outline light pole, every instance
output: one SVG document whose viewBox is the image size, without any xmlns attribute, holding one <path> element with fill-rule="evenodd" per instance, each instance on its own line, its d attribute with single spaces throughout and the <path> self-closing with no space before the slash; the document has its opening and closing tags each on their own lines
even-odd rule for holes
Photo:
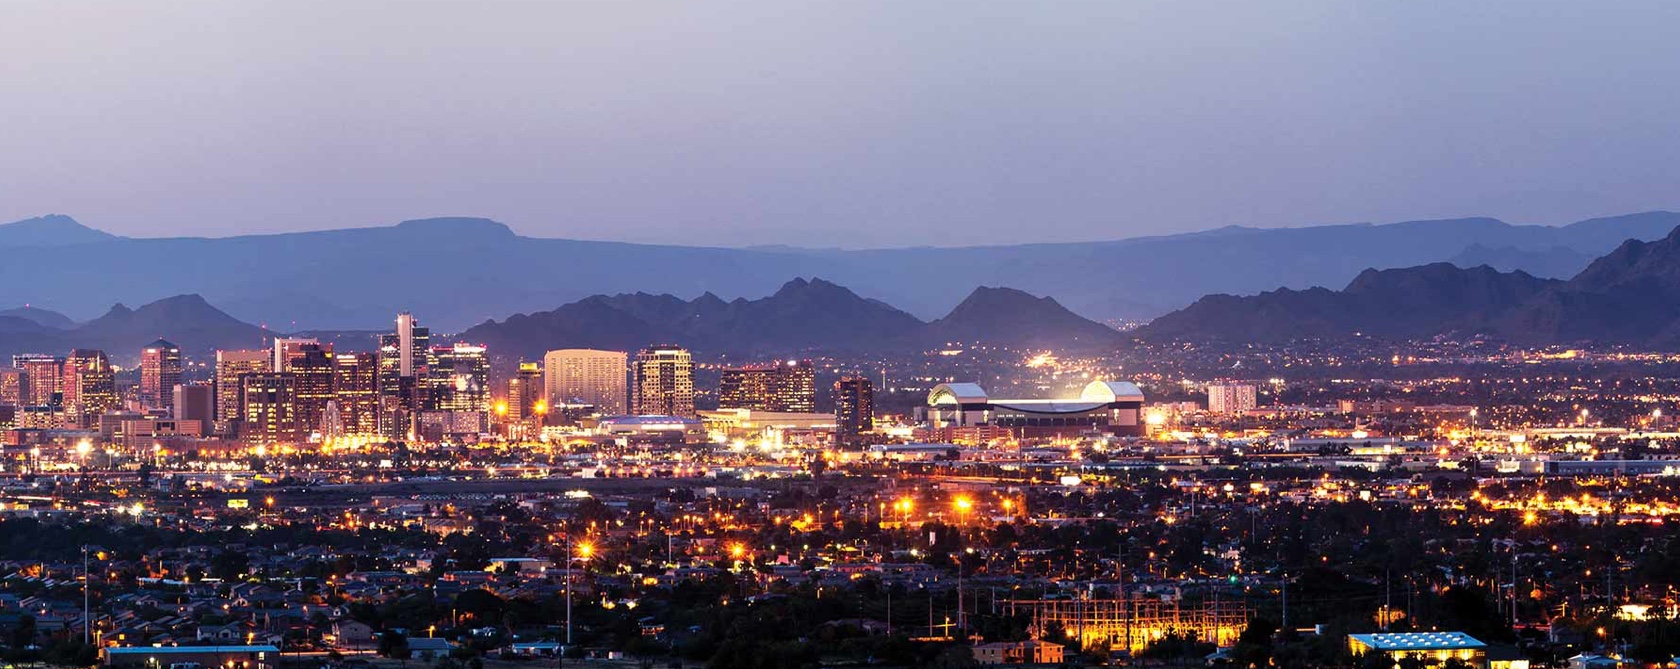
<svg viewBox="0 0 1680 669">
<path fill-rule="evenodd" d="M 956 553 L 957 590 L 958 599 L 957 606 L 957 630 L 965 633 L 966 628 L 963 583 L 963 553 L 965 544 L 964 533 L 966 526 L 966 515 L 973 505 L 972 500 L 966 496 L 958 496 L 954 503 L 959 515 L 959 540 Z"/>
<path fill-rule="evenodd" d="M 90 601 L 89 590 L 91 578 L 91 573 L 89 570 L 89 550 L 88 546 L 84 544 L 82 550 L 84 561 L 84 612 L 83 619 L 84 645 L 89 645 L 90 625 Z"/>
<path fill-rule="evenodd" d="M 585 542 L 578 545 L 576 556 L 572 552 L 569 532 L 567 538 L 567 551 L 566 610 L 566 644 L 568 648 L 572 643 L 572 582 L 575 577 L 572 566 L 579 556 L 586 564 L 593 551 L 592 544 Z"/>
</svg>

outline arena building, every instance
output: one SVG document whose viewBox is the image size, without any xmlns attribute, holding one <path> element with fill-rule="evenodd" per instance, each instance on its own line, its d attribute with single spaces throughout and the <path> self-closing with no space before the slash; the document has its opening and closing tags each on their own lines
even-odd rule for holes
<svg viewBox="0 0 1680 669">
<path fill-rule="evenodd" d="M 1034 399 L 992 399 L 978 383 L 942 383 L 930 391 L 923 414 L 926 425 L 932 428 L 953 428 L 987 426 L 1005 428 L 1021 438 L 1048 437 L 1070 437 L 1093 433 L 1124 435 L 1142 435 L 1141 408 L 1146 398 L 1134 383 L 1114 381 L 1094 381 L 1085 386 L 1078 398 Z"/>
</svg>

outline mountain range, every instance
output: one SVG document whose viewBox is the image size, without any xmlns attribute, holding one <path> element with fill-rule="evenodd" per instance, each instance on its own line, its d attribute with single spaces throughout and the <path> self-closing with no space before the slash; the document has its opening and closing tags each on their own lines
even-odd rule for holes
<svg viewBox="0 0 1680 669">
<path fill-rule="evenodd" d="M 520 314 L 474 326 L 451 339 L 486 344 L 498 362 L 539 359 L 546 350 L 577 347 L 632 350 L 652 344 L 675 343 L 708 354 L 744 354 L 762 357 L 788 353 L 833 352 L 874 353 L 943 346 L 956 342 L 1070 350 L 1111 350 L 1127 343 L 1128 338 L 1112 328 L 1077 316 L 1053 300 L 1006 288 L 979 287 L 946 317 L 928 323 L 881 301 L 868 299 L 829 281 L 799 278 L 788 282 L 767 298 L 725 300 L 708 293 L 692 300 L 645 293 L 591 296 L 548 311 Z M 160 337 L 179 345 L 186 356 L 206 358 L 216 349 L 261 348 L 281 333 L 237 320 L 196 294 L 171 297 L 132 309 L 119 303 L 94 320 L 61 328 L 67 317 L 34 307 L 0 311 L 0 355 L 34 352 L 57 353 L 74 348 L 99 348 L 123 365 L 136 358 L 141 347 Z M 344 350 L 370 350 L 373 332 L 307 331 L 291 333 L 331 340 Z"/>
<path fill-rule="evenodd" d="M 126 364 L 137 358 L 140 348 L 157 339 L 164 338 L 181 347 L 184 355 L 207 357 L 216 349 L 260 348 L 277 333 L 238 320 L 211 305 L 197 294 L 165 298 L 134 309 L 118 302 L 101 316 L 84 323 L 70 323 L 63 315 L 36 308 L 11 309 L 0 313 L 0 355 L 9 356 L 21 353 L 63 353 L 72 348 L 104 349 L 118 364 Z"/>
<path fill-rule="evenodd" d="M 1124 345 L 1128 338 L 1116 330 L 1078 316 L 1050 298 L 1040 298 L 1009 288 L 980 287 L 944 317 L 928 323 L 883 302 L 860 297 L 849 289 L 824 280 L 799 278 L 788 282 L 767 298 L 725 301 L 709 293 L 688 301 L 673 296 L 642 293 L 590 297 L 549 311 L 515 315 L 499 322 L 489 321 L 462 332 L 458 339 L 484 344 L 503 355 L 535 360 L 546 350 L 569 347 L 632 350 L 653 343 L 677 343 L 703 352 L 766 355 L 811 351 L 872 353 L 981 342 L 999 345 L 1066 350 L 1109 350 Z"/>
<path fill-rule="evenodd" d="M 1444 263 L 1385 270 L 1367 269 L 1340 291 L 1280 289 L 1252 296 L 1210 295 L 1181 310 L 1158 318 L 1135 333 L 1145 340 L 1278 342 L 1305 339 L 1335 339 L 1359 334 L 1390 339 L 1407 339 L 1441 335 L 1486 336 L 1524 344 L 1623 344 L 1660 349 L 1680 349 L 1680 230 L 1680 226 L 1656 241 L 1629 240 L 1593 261 L 1568 280 L 1541 278 L 1520 271 L 1502 272 L 1486 265 L 1467 269 Z"/>
<path fill-rule="evenodd" d="M 441 332 L 454 332 L 487 318 L 546 309 L 596 295 L 667 293 L 691 300 L 710 294 L 728 297 L 769 294 L 790 276 L 821 276 L 897 306 L 924 321 L 940 317 L 974 285 L 1007 286 L 1053 298 L 1083 316 L 1096 319 L 1147 319 L 1184 306 L 1209 293 L 1247 293 L 1258 287 L 1306 288 L 1344 284 L 1366 268 L 1393 268 L 1447 261 L 1522 270 L 1541 278 L 1568 278 L 1626 239 L 1655 240 L 1680 223 L 1680 213 L 1649 212 L 1556 226 L 1514 225 L 1488 218 L 1262 229 L 1236 226 L 1188 234 L 1087 242 L 861 250 L 692 247 L 524 237 L 500 223 L 476 217 L 411 220 L 392 226 L 217 238 L 128 238 L 101 232 L 59 214 L 0 226 L 0 303 L 28 303 L 89 320 L 115 301 L 141 305 L 163 297 L 196 293 L 232 314 L 280 330 L 386 328 L 392 312 L 411 310 Z M 967 245 L 985 242 L 961 236 L 961 225 L 952 225 L 953 239 Z"/>
</svg>

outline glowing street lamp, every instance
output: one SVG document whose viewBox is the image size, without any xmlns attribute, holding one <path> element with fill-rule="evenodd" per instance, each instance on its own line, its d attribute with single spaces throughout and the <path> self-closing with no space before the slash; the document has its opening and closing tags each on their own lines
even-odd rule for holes
<svg viewBox="0 0 1680 669">
<path fill-rule="evenodd" d="M 954 501 L 954 506 L 959 513 L 959 523 L 965 523 L 967 512 L 973 508 L 973 502 L 968 496 L 959 496 Z"/>
<path fill-rule="evenodd" d="M 961 532 L 959 532 L 959 544 L 955 559 L 957 578 L 958 607 L 957 616 L 957 631 L 966 631 L 966 622 L 965 618 L 966 610 L 964 602 L 962 548 Z M 968 496 L 957 496 L 954 501 L 954 505 L 958 511 L 959 517 L 959 524 L 966 524 L 966 514 L 973 506 L 973 502 Z"/>
<path fill-rule="evenodd" d="M 570 545 L 570 536 L 568 533 L 567 537 L 566 584 L 566 643 L 569 648 L 572 642 L 572 582 L 575 577 L 571 567 L 578 559 L 586 562 L 593 555 L 594 547 L 592 543 L 586 541 L 578 544 L 574 553 Z"/>
</svg>

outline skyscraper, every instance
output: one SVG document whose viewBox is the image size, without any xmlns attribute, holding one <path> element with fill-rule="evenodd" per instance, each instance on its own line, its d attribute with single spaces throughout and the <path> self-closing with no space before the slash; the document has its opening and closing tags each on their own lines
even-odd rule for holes
<svg viewBox="0 0 1680 669">
<path fill-rule="evenodd" d="M 380 335 L 378 357 L 379 433 L 389 439 L 405 439 L 413 429 L 415 416 L 423 407 L 425 369 L 430 337 L 428 328 L 418 326 L 413 316 L 407 312 L 400 312 L 397 317 L 394 333 Z"/>
<path fill-rule="evenodd" d="M 48 406 L 62 403 L 62 378 L 64 357 L 45 354 L 20 354 L 13 357 L 13 367 L 24 371 L 27 376 L 28 387 L 24 402 L 25 406 Z"/>
<path fill-rule="evenodd" d="M 270 363 L 272 370 L 281 372 L 290 371 L 288 364 L 298 350 L 307 345 L 318 345 L 319 341 L 314 338 L 276 338 L 272 344 L 272 359 Z"/>
<path fill-rule="evenodd" d="M 539 401 L 543 401 L 544 395 L 543 374 L 541 366 L 534 362 L 521 362 L 515 375 L 508 380 L 505 402 L 506 408 L 505 420 L 512 422 L 525 421 L 534 418 Z"/>
<path fill-rule="evenodd" d="M 140 401 L 143 408 L 150 409 L 157 408 L 168 409 L 173 407 L 173 388 L 181 383 L 182 367 L 180 348 L 164 339 L 158 339 L 141 350 L 141 366 Z"/>
<path fill-rule="evenodd" d="M 622 415 L 626 413 L 628 356 L 625 352 L 583 349 L 561 349 L 547 352 L 544 357 L 544 372 L 545 393 L 549 406 L 578 403 L 594 405 L 598 413 L 605 415 Z"/>
<path fill-rule="evenodd" d="M 834 389 L 836 424 L 836 443 L 847 446 L 862 446 L 867 444 L 862 434 L 873 431 L 873 392 L 871 380 L 867 376 L 857 375 L 843 377 L 835 382 Z"/>
<path fill-rule="evenodd" d="M 345 433 L 357 436 L 372 436 L 378 434 L 378 404 L 377 383 L 378 375 L 377 356 L 372 353 L 339 353 L 336 358 L 335 399 Z"/>
<path fill-rule="evenodd" d="M 335 353 L 331 344 L 305 343 L 291 347 L 284 368 L 294 376 L 298 429 L 303 438 L 307 438 L 310 434 L 320 430 L 330 404 L 334 402 L 335 396 L 334 384 L 336 373 Z"/>
<path fill-rule="evenodd" d="M 642 349 L 638 354 L 633 369 L 633 411 L 639 415 L 664 415 L 686 417 L 695 417 L 692 369 L 692 357 L 689 351 L 675 346 L 658 346 Z"/>
<path fill-rule="evenodd" d="M 720 378 L 719 409 L 748 409 L 756 411 L 810 413 L 815 411 L 814 369 L 810 361 L 804 360 L 724 369 Z"/>
<path fill-rule="evenodd" d="M 217 350 L 214 375 L 215 395 L 215 420 L 227 423 L 235 423 L 242 419 L 242 384 L 240 379 L 244 375 L 271 371 L 272 357 L 269 352 L 261 350 Z"/>
<path fill-rule="evenodd" d="M 433 347 L 428 363 L 427 386 L 431 407 L 441 411 L 450 411 L 487 413 L 489 409 L 489 366 L 485 347 L 458 342 L 448 346 Z"/>
<path fill-rule="evenodd" d="M 297 414 L 296 378 L 292 373 L 276 372 L 260 372 L 241 375 L 241 394 L 243 402 L 239 424 L 241 439 L 254 444 L 267 444 L 299 441 L 301 432 Z"/>
<path fill-rule="evenodd" d="M 64 405 L 71 415 L 77 417 L 79 424 L 87 426 L 89 420 L 121 404 L 116 391 L 114 371 L 105 352 L 94 349 L 74 349 L 66 359 L 63 369 L 62 381 Z"/>
<path fill-rule="evenodd" d="M 23 369 L 0 369 L 0 406 L 18 407 L 27 406 L 26 402 L 29 400 L 29 376 Z"/>
<path fill-rule="evenodd" d="M 214 389 L 210 384 L 200 383 L 179 384 L 172 387 L 171 417 L 176 420 L 193 420 L 200 421 L 200 426 L 207 430 L 213 421 L 214 405 Z"/>
</svg>

